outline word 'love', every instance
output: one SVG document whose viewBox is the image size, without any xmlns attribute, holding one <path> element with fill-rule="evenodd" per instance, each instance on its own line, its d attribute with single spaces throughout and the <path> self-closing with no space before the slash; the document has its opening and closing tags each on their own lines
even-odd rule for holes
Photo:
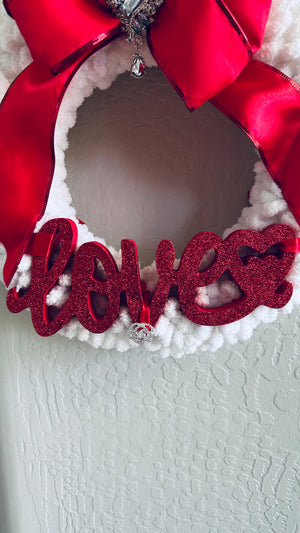
<svg viewBox="0 0 300 533">
<path fill-rule="evenodd" d="M 247 315 L 260 305 L 276 308 L 282 308 L 291 298 L 293 287 L 285 278 L 293 263 L 295 254 L 274 246 L 282 241 L 294 238 L 294 231 L 287 225 L 272 225 L 260 233 L 250 230 L 237 230 L 223 240 L 213 232 L 202 232 L 193 237 L 185 248 L 178 269 L 174 269 L 175 252 L 173 244 L 168 240 L 161 241 L 156 252 L 156 264 L 158 275 L 158 282 L 150 302 L 145 303 L 145 295 L 140 278 L 136 245 L 134 241 L 126 239 L 121 241 L 122 265 L 120 272 L 108 248 L 97 242 L 86 242 L 75 252 L 77 237 L 77 226 L 70 220 L 62 218 L 48 221 L 37 234 L 31 252 L 33 256 L 30 288 L 26 291 L 9 290 L 6 302 L 10 311 L 16 313 L 30 307 L 34 327 L 41 336 L 52 336 L 74 317 L 90 332 L 102 333 L 112 326 L 118 315 L 121 303 L 125 300 L 133 322 L 138 322 L 147 305 L 150 325 L 154 326 L 163 312 L 171 290 L 176 288 L 182 313 L 189 319 L 199 325 L 219 325 L 231 323 Z M 220 307 L 206 308 L 199 306 L 195 301 L 196 289 L 215 283 L 227 271 L 241 290 L 241 297 Z M 55 316 L 46 304 L 46 297 L 67 268 L 72 268 L 72 284 L 69 297 Z M 213 249 L 216 253 L 209 267 L 199 271 L 200 264 L 208 251 Z M 92 301 L 95 295 L 104 297 L 106 302 L 105 314 L 100 313 Z M 242 259 L 239 254 L 240 248 L 252 250 L 252 254 Z M 46 251 L 41 251 L 37 245 L 42 242 L 47 243 Z M 99 276 L 99 262 L 104 275 Z"/>
</svg>

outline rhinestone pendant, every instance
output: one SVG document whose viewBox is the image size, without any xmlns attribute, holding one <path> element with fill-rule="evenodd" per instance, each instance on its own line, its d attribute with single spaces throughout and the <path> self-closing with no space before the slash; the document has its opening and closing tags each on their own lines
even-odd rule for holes
<svg viewBox="0 0 300 533">
<path fill-rule="evenodd" d="M 127 17 L 128 16 L 132 16 L 131 15 L 136 8 L 144 1 L 142 0 L 123 0 L 122 7 L 121 7 L 124 12 L 126 12 Z"/>
<path fill-rule="evenodd" d="M 154 333 L 154 329 L 150 324 L 146 323 L 133 323 L 130 328 L 128 335 L 131 340 L 137 344 L 142 344 L 146 342 L 151 342 Z"/>
<path fill-rule="evenodd" d="M 146 67 L 145 63 L 142 57 L 138 54 L 137 53 L 134 57 L 131 68 L 131 75 L 136 78 L 140 78 L 143 77 L 145 73 Z"/>
<path fill-rule="evenodd" d="M 136 78 L 140 78 L 144 75 L 146 68 L 144 60 L 140 52 L 140 48 L 143 43 L 143 33 L 146 29 L 154 20 L 153 16 L 154 16 L 158 8 L 162 5 L 164 0 L 106 0 L 107 4 L 114 14 L 115 16 L 119 18 L 122 24 L 122 30 L 127 33 L 127 41 L 135 46 L 131 71 L 132 76 Z"/>
</svg>

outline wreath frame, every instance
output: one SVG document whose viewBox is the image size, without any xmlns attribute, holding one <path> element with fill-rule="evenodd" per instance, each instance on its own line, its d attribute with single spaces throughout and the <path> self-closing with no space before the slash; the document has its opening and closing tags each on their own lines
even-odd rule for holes
<svg viewBox="0 0 300 533">
<path fill-rule="evenodd" d="M 51 189 L 46 210 L 43 217 L 36 226 L 36 232 L 48 221 L 54 218 L 70 218 L 78 227 L 78 247 L 88 241 L 97 241 L 106 246 L 105 240 L 96 236 L 86 226 L 79 223 L 66 182 L 65 151 L 68 145 L 67 137 L 69 129 L 75 125 L 77 111 L 84 99 L 91 95 L 94 89 L 107 90 L 120 73 L 131 70 L 131 50 L 129 46 L 124 45 L 124 39 L 119 38 L 94 54 L 80 69 L 73 79 L 63 100 L 58 116 L 55 138 L 56 165 Z M 283 309 L 272 309 L 261 306 L 247 316 L 233 323 L 222 326 L 200 326 L 193 323 L 183 316 L 175 299 L 170 298 L 155 328 L 155 335 L 151 343 L 145 344 L 145 349 L 157 353 L 162 357 L 172 356 L 176 358 L 203 350 L 217 351 L 226 342 L 232 344 L 250 339 L 256 327 L 261 323 L 275 322 L 282 314 L 289 313 L 300 303 L 300 257 L 296 256 L 295 263 L 286 279 L 293 283 L 294 291 L 291 300 Z M 250 207 L 243 208 L 237 223 L 232 227 L 224 231 L 223 238 L 238 229 L 251 229 L 259 231 L 272 224 L 287 224 L 295 230 L 296 236 L 300 237 L 300 229 L 285 201 L 279 188 L 270 177 L 261 161 L 254 166 L 255 181 L 249 196 Z M 300 68 L 297 74 L 297 56 L 292 46 L 293 39 L 300 27 L 300 23 L 291 16 L 294 10 L 300 9 L 300 0 L 292 1 L 288 10 L 281 5 L 279 0 L 274 0 L 271 11 L 262 48 L 255 56 L 260 59 L 265 60 L 300 82 Z M 28 49 L 14 22 L 7 17 L 1 5 L 0 20 L 0 92 L 2 96 L 15 76 L 30 63 L 31 59 Z M 72 319 L 59 333 L 70 339 L 77 338 L 97 348 L 113 349 L 123 352 L 133 347 L 127 332 L 132 320 L 125 308 L 121 308 L 118 319 L 110 329 L 100 334 L 94 334 L 84 329 L 76 319 Z M 224 303 L 235 297 L 235 288 L 225 283 L 201 289 L 198 301 L 203 304 L 213 301 Z M 61 275 L 59 285 L 51 290 L 47 298 L 47 305 L 61 307 L 67 298 L 71 281 L 70 274 Z M 27 288 L 30 284 L 31 257 L 25 254 L 10 285 L 18 290 Z M 155 264 L 141 270 L 141 277 L 147 284 L 147 288 L 153 291 L 157 278 Z M 155 66 L 154 59 L 145 45 L 142 53 L 148 67 Z M 109 246 L 110 251 L 119 267 L 121 260 L 120 252 Z M 289 42 L 283 46 L 287 30 L 292 25 L 294 30 L 289 32 Z M 4 263 L 5 252 L 2 246 L 1 257 Z M 281 29 L 278 36 L 278 23 L 281 19 Z"/>
</svg>

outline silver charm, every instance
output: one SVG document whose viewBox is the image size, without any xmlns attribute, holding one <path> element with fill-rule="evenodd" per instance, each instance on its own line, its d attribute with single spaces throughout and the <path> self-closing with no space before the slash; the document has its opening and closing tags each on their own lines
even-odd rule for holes
<svg viewBox="0 0 300 533">
<path fill-rule="evenodd" d="M 153 16 L 162 4 L 164 0 L 106 0 L 107 5 L 111 8 L 112 12 L 122 21 L 122 30 L 127 33 L 127 40 L 135 46 L 131 71 L 133 77 L 140 78 L 145 74 L 145 63 L 140 51 L 143 41 L 142 35 L 145 29 L 154 21 Z"/>
<path fill-rule="evenodd" d="M 128 335 L 130 339 L 134 342 L 138 344 L 142 344 L 145 342 L 151 342 L 153 334 L 154 334 L 154 329 L 150 324 L 146 323 L 133 323 L 130 328 Z"/>
<path fill-rule="evenodd" d="M 145 73 L 146 66 L 142 57 L 142 55 L 141 57 L 137 51 L 137 54 L 134 56 L 131 69 L 131 73 L 133 77 L 138 78 L 142 77 Z"/>
</svg>

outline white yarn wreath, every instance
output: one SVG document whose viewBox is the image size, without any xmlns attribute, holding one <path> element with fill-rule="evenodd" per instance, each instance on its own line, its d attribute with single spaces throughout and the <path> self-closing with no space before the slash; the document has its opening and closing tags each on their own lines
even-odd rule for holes
<svg viewBox="0 0 300 533">
<path fill-rule="evenodd" d="M 72 81 L 64 98 L 59 112 L 55 136 L 56 167 L 47 207 L 43 218 L 37 225 L 36 231 L 48 220 L 59 217 L 72 219 L 78 225 L 78 247 L 85 242 L 95 240 L 106 245 L 104 240 L 93 235 L 85 225 L 78 224 L 75 209 L 66 182 L 65 151 L 68 146 L 68 130 L 75 125 L 77 109 L 97 86 L 100 90 L 107 90 L 118 75 L 130 69 L 132 49 L 124 44 L 124 40 L 119 38 L 94 54 L 81 68 Z M 161 357 L 178 357 L 195 353 L 198 349 L 216 351 L 226 342 L 233 344 L 240 340 L 248 340 L 258 324 L 273 322 L 283 313 L 290 313 L 294 306 L 300 304 L 300 257 L 296 255 L 295 263 L 287 278 L 294 286 L 293 296 L 286 306 L 279 310 L 261 306 L 247 316 L 231 324 L 220 326 L 200 326 L 189 321 L 181 312 L 177 300 L 170 298 L 155 328 L 155 338 L 145 346 L 149 351 L 158 352 Z M 273 0 L 262 48 L 255 57 L 275 66 L 300 84 L 300 0 Z M 244 208 L 236 224 L 224 232 L 223 239 L 234 230 L 247 228 L 259 231 L 274 223 L 291 225 L 300 237 L 300 229 L 282 196 L 281 191 L 268 174 L 261 161 L 254 166 L 255 182 L 250 194 L 250 207 Z M 7 15 L 1 5 L 0 18 L 0 98 L 2 99 L 11 82 L 31 61 L 30 53 L 15 23 Z M 126 308 L 122 308 L 116 321 L 110 329 L 101 334 L 90 333 L 74 318 L 59 332 L 64 336 L 85 341 L 96 348 L 115 349 L 122 352 L 132 347 L 128 334 L 131 318 Z M 233 282 L 224 281 L 199 289 L 197 302 L 205 307 L 219 305 L 239 297 L 239 290 Z M 72 274 L 65 273 L 60 277 L 58 286 L 54 287 L 47 297 L 47 305 L 62 307 L 68 297 Z M 25 254 L 10 285 L 18 289 L 30 286 L 31 257 Z M 146 281 L 148 289 L 152 292 L 157 281 L 155 263 L 141 271 L 141 278 Z M 149 50 L 145 48 L 143 54 L 148 66 L 156 66 Z M 121 253 L 108 246 L 119 267 L 121 263 Z M 0 258 L 3 266 L 5 259 L 5 249 L 0 244 Z"/>
</svg>

